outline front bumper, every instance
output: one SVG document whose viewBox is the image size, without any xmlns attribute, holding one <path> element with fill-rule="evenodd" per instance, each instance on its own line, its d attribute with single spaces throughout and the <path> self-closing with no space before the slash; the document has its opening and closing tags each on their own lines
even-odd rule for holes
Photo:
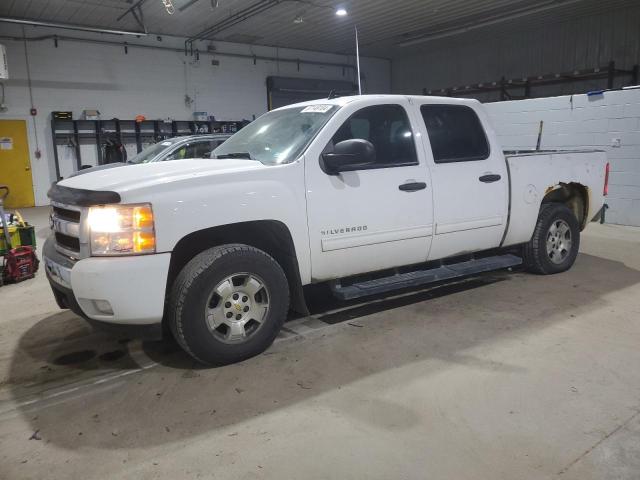
<svg viewBox="0 0 640 480">
<path fill-rule="evenodd" d="M 58 305 L 62 308 L 68 308 L 90 321 L 113 324 L 145 326 L 160 325 L 164 309 L 166 285 L 170 259 L 170 253 L 150 255 L 125 257 L 91 257 L 75 261 L 61 254 L 55 249 L 54 242 L 50 237 L 45 243 L 43 249 L 43 257 L 46 273 Z"/>
</svg>

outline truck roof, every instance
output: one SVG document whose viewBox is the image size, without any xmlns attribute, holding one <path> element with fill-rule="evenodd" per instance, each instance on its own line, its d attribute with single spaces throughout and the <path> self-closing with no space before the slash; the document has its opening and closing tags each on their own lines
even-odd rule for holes
<svg viewBox="0 0 640 480">
<path fill-rule="evenodd" d="M 324 98 L 294 104 L 281 107 L 275 110 L 321 104 L 326 105 L 332 105 L 343 106 L 355 102 L 359 102 L 367 104 L 373 104 L 403 99 L 404 100 L 432 103 L 460 104 L 462 105 L 477 104 L 481 103 L 474 99 L 445 97 L 433 96 L 409 95 L 387 94 L 368 94 L 364 95 L 358 95 L 339 97 L 330 99 Z"/>
</svg>

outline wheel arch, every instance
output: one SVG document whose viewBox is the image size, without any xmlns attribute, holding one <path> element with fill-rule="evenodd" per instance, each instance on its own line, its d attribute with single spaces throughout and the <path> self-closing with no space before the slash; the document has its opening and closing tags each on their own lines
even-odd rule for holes
<svg viewBox="0 0 640 480">
<path fill-rule="evenodd" d="M 558 203 L 563 204 L 569 208 L 575 215 L 579 223 L 581 231 L 585 229 L 588 222 L 589 202 L 589 188 L 582 184 L 573 182 L 569 183 L 561 183 L 548 187 L 542 200 L 540 208 L 542 210 L 546 204 L 553 203 Z"/>
<path fill-rule="evenodd" d="M 291 300 L 291 309 L 296 312 L 305 315 L 309 313 L 304 297 L 298 261 L 292 236 L 287 226 L 282 222 L 275 220 L 260 220 L 254 221 L 242 222 L 212 227 L 192 232 L 180 239 L 172 250 L 166 288 L 167 296 L 171 290 L 172 285 L 179 273 L 190 260 L 203 251 L 216 246 L 233 243 L 239 243 L 252 246 L 269 254 L 280 264 L 288 280 Z"/>
</svg>

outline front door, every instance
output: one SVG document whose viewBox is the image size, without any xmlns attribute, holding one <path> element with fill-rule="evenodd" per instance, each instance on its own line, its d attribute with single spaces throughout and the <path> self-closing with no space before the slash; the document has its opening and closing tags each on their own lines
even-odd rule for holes
<svg viewBox="0 0 640 480">
<path fill-rule="evenodd" d="M 21 207 L 34 207 L 34 195 L 26 127 L 26 122 L 22 120 L 0 120 L 0 184 L 8 185 L 10 193 L 6 200 L 5 206 L 10 208 Z"/>
<path fill-rule="evenodd" d="M 346 105 L 324 130 L 323 135 L 305 155 L 308 219 L 313 281 L 320 281 L 426 261 L 432 233 L 432 201 L 430 183 L 423 149 L 416 149 L 414 134 L 407 112 L 409 105 L 405 102 L 359 108 Z M 370 141 L 376 150 L 376 162 L 360 170 L 331 175 L 324 172 L 319 161 L 322 151 L 330 151 L 337 142 L 358 137 Z"/>
</svg>

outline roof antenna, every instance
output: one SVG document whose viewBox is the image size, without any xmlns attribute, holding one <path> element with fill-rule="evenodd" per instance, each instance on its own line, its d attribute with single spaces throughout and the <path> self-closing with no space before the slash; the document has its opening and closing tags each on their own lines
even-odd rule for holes
<svg viewBox="0 0 640 480">
<path fill-rule="evenodd" d="M 360 70 L 360 63 L 359 48 L 358 33 L 357 26 L 354 26 L 355 30 L 356 52 L 357 69 L 358 83 L 358 95 L 362 95 L 361 79 Z"/>
</svg>

